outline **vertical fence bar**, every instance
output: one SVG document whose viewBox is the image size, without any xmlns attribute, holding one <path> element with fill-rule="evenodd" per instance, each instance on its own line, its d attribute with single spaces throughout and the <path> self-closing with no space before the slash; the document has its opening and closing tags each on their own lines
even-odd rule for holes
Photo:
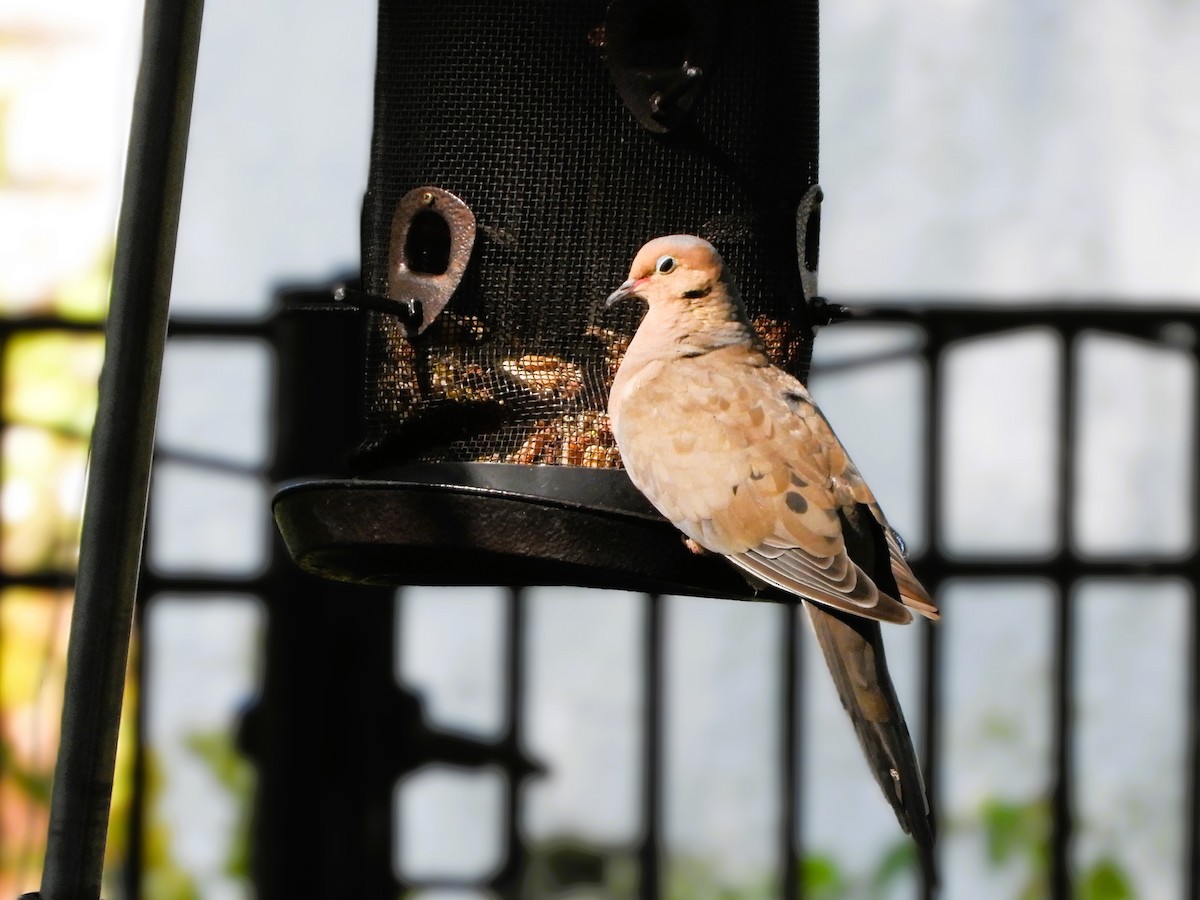
<svg viewBox="0 0 1200 900">
<path fill-rule="evenodd" d="M 921 687 L 923 716 L 920 755 L 934 827 L 938 827 L 937 803 L 939 746 L 942 711 L 938 686 L 941 676 L 940 633 L 936 626 L 924 621 L 917 624 L 921 631 Z M 928 900 L 933 900 L 937 895 L 937 885 L 922 871 L 921 895 Z M 936 861 L 938 847 L 935 843 L 934 852 Z"/>
<path fill-rule="evenodd" d="M 925 492 L 927 500 L 924 512 L 926 547 L 920 572 L 923 582 L 935 598 L 943 580 L 941 523 L 944 395 L 941 380 L 942 357 L 945 349 L 945 341 L 941 331 L 930 322 L 925 329 L 924 357 L 927 369 L 924 403 L 925 409 Z M 938 751 L 941 705 L 937 686 L 940 675 L 940 659 L 937 628 L 926 621 L 918 624 L 922 630 L 920 683 L 922 710 L 921 746 L 919 750 L 929 804 L 935 828 L 938 822 Z M 932 900 L 936 895 L 936 887 L 922 874 L 921 895 L 924 900 Z"/>
<path fill-rule="evenodd" d="M 1188 797 L 1187 820 L 1183 858 L 1186 869 L 1184 874 L 1185 896 L 1188 900 L 1200 900 L 1200 599 L 1196 596 L 1194 583 L 1190 609 L 1190 638 L 1187 658 L 1190 664 L 1188 722 L 1186 731 L 1188 767 Z M 1193 517 L 1200 510 L 1200 506 L 1193 504 Z"/>
<path fill-rule="evenodd" d="M 524 730 L 525 712 L 526 628 L 526 602 L 522 588 L 512 587 L 506 599 L 506 628 L 507 636 L 504 664 L 505 694 L 505 726 L 503 742 L 511 759 L 521 755 L 521 736 Z M 520 896 L 527 866 L 527 851 L 520 834 L 520 802 L 523 774 L 509 772 L 506 781 L 506 806 L 504 826 L 506 855 L 503 865 L 492 881 L 492 886 L 506 895 Z"/>
<path fill-rule="evenodd" d="M 780 757 L 782 806 L 780 844 L 782 875 L 782 896 L 788 900 L 804 896 L 800 876 L 800 855 L 802 844 L 800 829 L 799 773 L 801 766 L 801 719 L 799 681 L 801 676 L 799 631 L 801 602 L 789 602 L 784 605 L 784 642 L 782 667 L 783 679 Z"/>
<path fill-rule="evenodd" d="M 661 893 L 661 824 L 663 789 L 661 778 L 663 759 L 663 676 L 664 604 L 661 595 L 646 595 L 644 602 L 645 618 L 643 638 L 643 779 L 643 833 L 638 852 L 640 878 L 638 892 L 639 900 L 658 900 Z"/>
<path fill-rule="evenodd" d="M 1074 739 L 1071 723 L 1073 716 L 1073 695 L 1071 684 L 1074 661 L 1074 646 L 1073 633 L 1075 626 L 1074 598 L 1069 586 L 1059 584 L 1054 625 L 1053 761 L 1054 778 L 1050 849 L 1050 881 L 1051 897 L 1055 900 L 1072 900 L 1070 862 L 1073 799 L 1071 788 Z"/>
<path fill-rule="evenodd" d="M 1200 900 L 1200 597 L 1193 577 L 1191 602 L 1189 610 L 1190 635 L 1187 659 L 1189 667 L 1189 706 L 1186 732 L 1188 768 L 1188 794 L 1187 819 L 1183 860 L 1185 867 L 1184 880 L 1186 900 Z M 1189 436 L 1190 444 L 1188 451 L 1193 460 L 1200 459 L 1200 379 L 1194 375 L 1200 365 L 1200 355 L 1193 344 L 1192 352 L 1193 372 L 1193 417 Z M 1191 519 L 1194 554 L 1197 533 L 1200 529 L 1200 466 L 1194 466 L 1192 474 Z"/>
<path fill-rule="evenodd" d="M 101 379 L 82 534 L 77 592 L 71 627 L 61 740 L 55 774 L 41 896 L 46 900 L 82 900 L 99 897 L 115 761 L 116 743 L 141 551 L 157 402 L 203 0 L 147 0 L 144 16 L 142 58 L 135 97 L 122 206 L 119 220 L 105 363 Z"/>
</svg>

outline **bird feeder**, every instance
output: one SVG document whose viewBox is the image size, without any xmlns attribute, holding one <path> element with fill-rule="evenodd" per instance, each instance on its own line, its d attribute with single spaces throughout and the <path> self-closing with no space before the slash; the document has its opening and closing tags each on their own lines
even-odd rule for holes
<svg viewBox="0 0 1200 900">
<path fill-rule="evenodd" d="M 364 311 L 364 440 L 351 459 L 347 477 L 307 479 L 284 486 L 275 499 L 275 516 L 291 553 L 307 569 L 333 578 L 372 583 L 567 583 L 677 592 L 746 595 L 745 582 L 719 560 L 697 559 L 625 478 L 605 413 L 609 385 L 642 312 L 635 304 L 605 311 L 602 300 L 623 280 L 634 252 L 651 236 L 696 233 L 716 244 L 741 288 L 750 314 L 775 363 L 803 378 L 810 354 L 817 229 L 817 7 L 811 0 L 767 0 L 750 6 L 725 0 L 613 0 L 547 4 L 541 0 L 382 0 L 380 5 L 374 133 L 362 222 L 362 284 L 339 292 L 339 301 Z"/>
</svg>

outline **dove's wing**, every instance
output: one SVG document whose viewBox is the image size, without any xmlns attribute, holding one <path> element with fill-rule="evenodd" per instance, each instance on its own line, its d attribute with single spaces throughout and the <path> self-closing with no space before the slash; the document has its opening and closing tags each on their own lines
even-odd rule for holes
<svg viewBox="0 0 1200 900">
<path fill-rule="evenodd" d="M 651 502 L 683 532 L 711 551 L 720 553 L 755 577 L 788 592 L 856 614 L 890 622 L 910 622 L 911 615 L 902 598 L 926 615 L 935 610 L 909 570 L 889 527 L 876 520 L 878 506 L 826 422 L 798 382 L 768 364 L 760 352 L 736 344 L 692 358 L 672 360 L 629 385 L 630 397 L 617 397 L 612 424 L 630 477 Z M 874 567 L 882 551 L 885 571 L 901 568 L 894 580 L 898 597 L 882 591 L 858 563 Z"/>
<path fill-rule="evenodd" d="M 781 528 L 764 542 L 731 559 L 736 564 L 771 584 L 819 600 L 804 591 L 816 568 L 828 564 L 839 575 L 843 559 L 858 581 L 842 576 L 840 580 L 850 586 L 848 596 L 858 602 L 870 602 L 873 590 L 879 595 L 872 618 L 902 622 L 911 620 L 910 609 L 936 619 L 938 610 L 909 567 L 898 540 L 871 491 L 826 420 L 798 382 L 779 369 L 764 370 L 761 377 L 793 416 L 783 426 L 784 441 L 790 440 L 811 460 L 815 460 L 822 480 L 813 484 L 796 484 L 783 497 L 782 505 L 790 511 L 807 503 L 816 503 L 838 522 L 844 553 L 830 560 L 817 557 L 811 544 L 790 539 L 787 515 L 781 512 Z"/>
</svg>

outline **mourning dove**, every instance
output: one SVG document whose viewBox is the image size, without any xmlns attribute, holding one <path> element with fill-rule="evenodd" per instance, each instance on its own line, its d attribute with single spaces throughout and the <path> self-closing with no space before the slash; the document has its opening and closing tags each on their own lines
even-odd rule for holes
<svg viewBox="0 0 1200 900">
<path fill-rule="evenodd" d="M 886 668 L 879 622 L 910 623 L 913 612 L 936 619 L 937 608 L 908 566 L 899 539 L 855 466 L 802 382 L 772 365 L 745 312 L 738 292 L 716 248 L 696 236 L 676 235 L 651 240 L 635 256 L 628 279 L 607 299 L 608 306 L 631 296 L 647 302 L 647 311 L 615 375 L 608 406 L 612 432 L 629 478 L 656 508 L 696 545 L 725 557 L 754 583 L 768 585 L 804 599 L 839 693 L 878 780 L 904 829 L 913 835 L 931 881 L 933 832 L 925 792 L 908 731 Z"/>
</svg>

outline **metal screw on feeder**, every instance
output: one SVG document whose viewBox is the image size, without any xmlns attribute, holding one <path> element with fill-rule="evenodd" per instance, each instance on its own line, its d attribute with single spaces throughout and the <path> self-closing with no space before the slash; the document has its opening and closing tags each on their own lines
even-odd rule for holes
<svg viewBox="0 0 1200 900">
<path fill-rule="evenodd" d="M 660 121 L 669 118 L 674 111 L 674 107 L 681 97 L 696 87 L 704 74 L 700 67 L 685 63 L 682 67 L 677 78 L 669 86 L 662 90 L 656 91 L 650 96 L 650 104 L 651 114 Z"/>
</svg>

